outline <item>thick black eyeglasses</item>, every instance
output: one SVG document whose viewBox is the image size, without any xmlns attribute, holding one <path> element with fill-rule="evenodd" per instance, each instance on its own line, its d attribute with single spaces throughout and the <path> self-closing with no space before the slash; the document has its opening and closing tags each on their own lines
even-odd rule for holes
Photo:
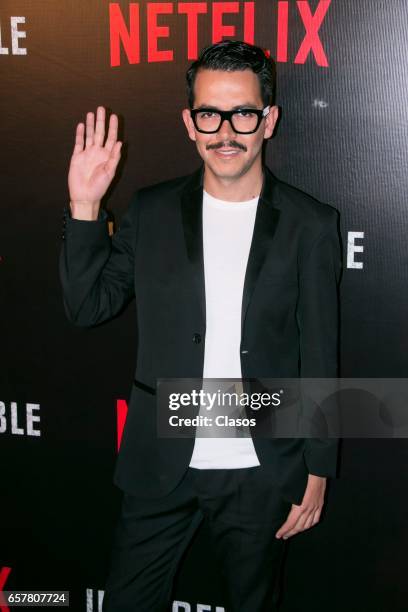
<svg viewBox="0 0 408 612">
<path fill-rule="evenodd" d="M 206 108 L 192 109 L 190 112 L 194 125 L 197 131 L 208 134 L 218 132 L 222 124 L 225 120 L 229 121 L 235 133 L 242 134 L 250 134 L 257 131 L 263 118 L 269 114 L 270 110 L 270 105 L 261 110 L 250 108 L 245 108 L 229 111 L 223 111 L 216 109 Z"/>
</svg>

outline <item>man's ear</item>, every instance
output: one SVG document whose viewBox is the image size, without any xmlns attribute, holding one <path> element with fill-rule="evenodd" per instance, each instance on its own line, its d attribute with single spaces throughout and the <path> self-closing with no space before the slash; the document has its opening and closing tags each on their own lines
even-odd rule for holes
<svg viewBox="0 0 408 612">
<path fill-rule="evenodd" d="M 196 139 L 194 124 L 191 117 L 190 110 L 185 108 L 182 112 L 182 117 L 187 130 L 189 136 L 191 140 L 195 141 Z"/>
<path fill-rule="evenodd" d="M 268 114 L 265 120 L 265 129 L 264 138 L 267 139 L 271 137 L 274 131 L 275 126 L 279 116 L 279 106 L 271 106 Z"/>
</svg>

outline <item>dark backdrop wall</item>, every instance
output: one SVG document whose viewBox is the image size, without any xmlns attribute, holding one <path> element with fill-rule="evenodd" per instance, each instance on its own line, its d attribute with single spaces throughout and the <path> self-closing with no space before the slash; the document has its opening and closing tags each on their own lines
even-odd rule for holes
<svg viewBox="0 0 408 612">
<path fill-rule="evenodd" d="M 125 414 L 136 356 L 136 336 L 132 306 L 118 319 L 89 331 L 72 327 L 65 318 L 58 276 L 63 206 L 68 202 L 67 173 L 76 123 L 101 104 L 120 115 L 121 136 L 126 142 L 119 175 L 105 203 L 118 225 L 135 188 L 192 171 L 200 161 L 184 130 L 179 112 L 185 105 L 184 72 L 199 48 L 219 38 L 245 38 L 266 48 L 277 59 L 278 100 L 283 112 L 277 134 L 267 146 L 266 160 L 277 176 L 340 209 L 345 266 L 341 299 L 342 376 L 353 377 L 407 377 L 407 201 L 408 71 L 406 38 L 408 18 L 406 0 L 338 0 L 227 2 L 140 2 L 3 0 L 0 7 L 1 130 L 0 317 L 0 450 L 1 454 L 0 589 L 70 589 L 73 610 L 99 610 L 108 564 L 112 532 L 119 509 L 120 493 L 112 484 L 120 416 Z M 407 440 L 353 440 L 343 441 L 340 479 L 331 482 L 324 520 L 312 530 L 289 541 L 282 611 L 406 611 L 408 589 L 406 580 L 408 452 Z M 215 561 L 203 529 L 188 553 L 177 580 L 173 610 L 223 610 L 224 597 Z"/>
</svg>

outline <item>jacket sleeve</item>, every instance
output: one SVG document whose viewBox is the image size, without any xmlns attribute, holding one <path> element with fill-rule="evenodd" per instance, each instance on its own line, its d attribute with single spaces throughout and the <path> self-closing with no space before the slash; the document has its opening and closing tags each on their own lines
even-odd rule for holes
<svg viewBox="0 0 408 612">
<path fill-rule="evenodd" d="M 134 257 L 137 232 L 137 199 L 135 195 L 122 220 L 119 229 L 112 238 L 109 236 L 106 211 L 101 210 L 96 221 L 83 221 L 70 218 L 66 219 L 65 238 L 61 247 L 59 266 L 65 310 L 70 321 L 79 326 L 92 326 L 112 318 L 124 308 L 134 296 Z"/>
<path fill-rule="evenodd" d="M 300 337 L 300 373 L 302 378 L 336 378 L 338 374 L 338 288 L 341 271 L 341 252 L 338 228 L 338 212 L 330 208 L 330 214 L 322 229 L 299 264 L 299 299 L 297 313 Z M 309 473 L 319 476 L 335 477 L 337 469 L 338 439 L 328 437 L 323 439 L 319 438 L 305 438 L 304 459 Z"/>
</svg>

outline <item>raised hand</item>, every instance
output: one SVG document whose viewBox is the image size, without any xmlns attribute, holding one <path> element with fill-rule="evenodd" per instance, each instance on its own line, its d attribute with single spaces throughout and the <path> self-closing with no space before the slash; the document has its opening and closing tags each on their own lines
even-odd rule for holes
<svg viewBox="0 0 408 612">
<path fill-rule="evenodd" d="M 118 124 L 118 118 L 114 113 L 110 116 L 108 133 L 105 144 L 105 123 L 106 115 L 104 107 L 97 107 L 96 121 L 93 111 L 86 114 L 86 126 L 82 123 L 77 124 L 75 144 L 69 170 L 68 179 L 72 217 L 85 220 L 93 220 L 97 219 L 101 200 L 108 188 L 114 176 L 120 157 L 122 142 L 117 140 Z"/>
</svg>

